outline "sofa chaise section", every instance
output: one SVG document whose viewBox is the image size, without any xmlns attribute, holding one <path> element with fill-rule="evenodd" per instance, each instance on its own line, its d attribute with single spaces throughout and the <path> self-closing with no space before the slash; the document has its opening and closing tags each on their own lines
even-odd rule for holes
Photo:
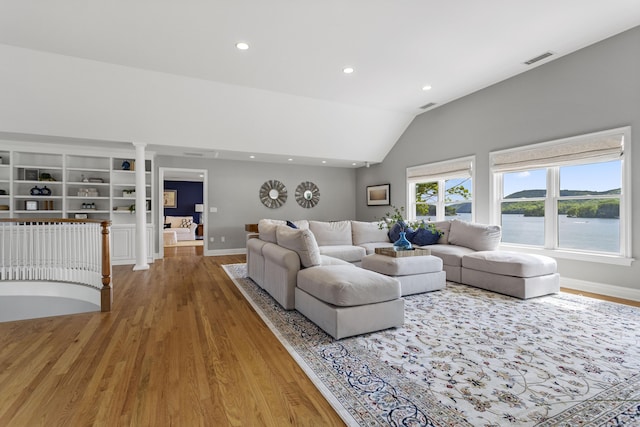
<svg viewBox="0 0 640 427">
<path fill-rule="evenodd" d="M 560 288 L 556 261 L 552 258 L 546 256 L 506 251 L 480 251 L 463 257 L 462 264 L 462 283 L 522 299 L 526 299 L 559 292 Z"/>
<path fill-rule="evenodd" d="M 295 308 L 326 332 L 337 339 L 399 326 L 404 323 L 404 300 L 400 299 L 401 293 L 400 282 L 396 279 L 351 265 L 334 265 L 332 266 L 320 266 L 303 269 L 298 274 L 298 285 L 295 290 Z"/>
</svg>

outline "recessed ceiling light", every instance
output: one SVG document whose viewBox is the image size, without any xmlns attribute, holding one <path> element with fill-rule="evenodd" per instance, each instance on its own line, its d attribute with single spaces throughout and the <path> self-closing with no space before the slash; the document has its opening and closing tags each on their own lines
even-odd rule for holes
<svg viewBox="0 0 640 427">
<path fill-rule="evenodd" d="M 350 67 L 347 67 L 343 68 L 343 73 L 348 74 L 352 74 L 354 72 L 354 68 Z"/>
<path fill-rule="evenodd" d="M 235 45 L 237 49 L 242 50 L 246 50 L 250 47 L 249 46 L 246 42 L 239 42 Z"/>
<path fill-rule="evenodd" d="M 288 161 L 290 161 L 290 162 L 294 160 L 291 158 L 289 158 Z"/>
<path fill-rule="evenodd" d="M 256 158 L 255 157 L 255 155 L 250 155 L 249 157 L 252 159 Z"/>
<path fill-rule="evenodd" d="M 356 166 L 357 164 L 358 163 L 354 162 L 353 161 L 352 166 Z"/>
<path fill-rule="evenodd" d="M 432 89 L 432 86 L 428 85 L 426 85 L 422 87 L 423 92 L 424 91 L 427 91 Z"/>
<path fill-rule="evenodd" d="M 325 164 L 327 163 L 326 160 L 323 160 L 322 163 Z"/>
</svg>

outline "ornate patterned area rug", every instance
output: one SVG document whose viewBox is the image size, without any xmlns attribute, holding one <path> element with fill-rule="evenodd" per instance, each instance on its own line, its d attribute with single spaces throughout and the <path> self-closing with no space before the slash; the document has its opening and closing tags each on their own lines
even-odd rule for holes
<svg viewBox="0 0 640 427">
<path fill-rule="evenodd" d="M 401 327 L 340 340 L 333 339 L 296 311 L 286 311 L 250 279 L 246 278 L 246 264 L 224 265 L 228 275 L 348 425 L 441 426 L 640 426 L 640 309 L 568 294 L 551 295 L 524 301 L 455 283 L 447 283 L 446 290 L 405 297 L 405 325 Z"/>
</svg>

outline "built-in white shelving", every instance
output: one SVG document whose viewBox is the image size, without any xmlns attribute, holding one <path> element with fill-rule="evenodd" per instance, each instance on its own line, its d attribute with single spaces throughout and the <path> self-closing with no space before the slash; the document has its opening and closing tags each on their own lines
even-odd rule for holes
<svg viewBox="0 0 640 427">
<path fill-rule="evenodd" d="M 70 150 L 66 147 L 59 150 L 51 144 L 31 144 L 26 148 L 17 143 L 2 148 L 0 143 L 0 218 L 86 218 L 112 221 L 112 259 L 114 264 L 134 262 L 135 250 L 136 168 L 140 166 L 134 161 L 135 153 L 132 149 L 131 154 L 106 156 L 91 154 L 78 154 L 82 150 Z M 152 190 L 152 159 L 145 159 L 143 166 L 145 173 L 145 184 L 144 188 L 149 238 L 148 254 L 152 254 L 153 217 Z"/>
</svg>

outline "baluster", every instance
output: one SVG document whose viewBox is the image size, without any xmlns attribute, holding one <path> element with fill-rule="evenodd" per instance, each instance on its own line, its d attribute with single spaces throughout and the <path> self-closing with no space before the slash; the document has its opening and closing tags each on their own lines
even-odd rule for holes
<svg viewBox="0 0 640 427">
<path fill-rule="evenodd" d="M 87 284 L 101 290 L 101 311 L 110 311 L 112 300 L 110 247 L 110 221 L 94 222 L 76 222 L 72 220 L 53 220 L 7 219 L 0 221 L 0 280 L 23 280 L 62 281 Z"/>
</svg>

